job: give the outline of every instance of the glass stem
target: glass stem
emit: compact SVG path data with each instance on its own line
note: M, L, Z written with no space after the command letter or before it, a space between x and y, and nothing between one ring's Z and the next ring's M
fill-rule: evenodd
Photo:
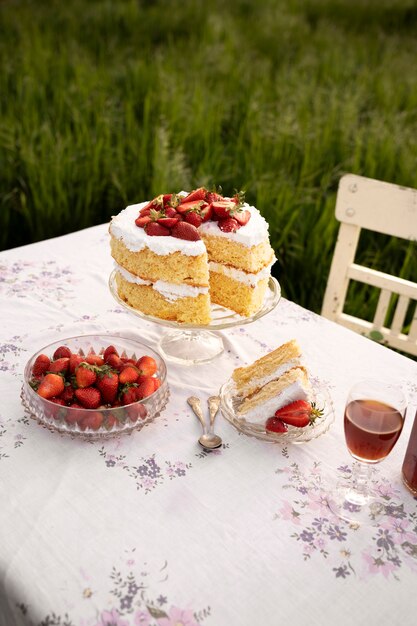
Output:
M369 489L371 477L371 466L368 464L360 462L354 462L352 466L352 486L353 490L365 496L369 494Z

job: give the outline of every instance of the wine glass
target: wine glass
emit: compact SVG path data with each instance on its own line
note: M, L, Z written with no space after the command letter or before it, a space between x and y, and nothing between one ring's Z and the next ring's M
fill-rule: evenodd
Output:
M406 399L402 391L394 385L382 381L369 379L358 382L350 390L346 403L344 415L344 431L347 448L354 459L352 474L338 482L336 488L329 501L329 508L345 521L360 523L374 523L384 512L384 506L380 498L373 492L371 483L372 465L380 462L390 453L401 433L405 417Z

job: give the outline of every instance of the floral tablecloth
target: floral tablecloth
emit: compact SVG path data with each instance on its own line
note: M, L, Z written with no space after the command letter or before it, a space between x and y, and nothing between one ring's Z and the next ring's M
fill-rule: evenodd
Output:
M209 364L187 367L168 363L170 402L159 418L132 436L91 443L51 433L26 416L19 398L24 364L34 351L55 340L79 334L108 331L134 337L156 347L165 328L131 315L117 304L108 290L108 278L112 268L106 224L73 234L0 253L1 334L0 473L0 625L73 626L241 626L288 624L412 624L417 611L417 502L402 485L400 469L414 415L417 395L417 363L282 299L274 312L252 324L222 331L226 352ZM336 418L328 433L304 445L274 445L241 435L221 415L215 425L224 442L220 450L205 453L196 443L201 429L185 400L191 394L204 399L217 392L236 366L250 362L294 336L300 341L309 370L326 385L334 403ZM385 514L378 526L359 528L337 519L326 504L338 477L350 474L352 465L344 443L342 415L347 390L356 379L371 374L398 382L409 397L410 409L403 433L392 453L373 473L374 487L385 497Z

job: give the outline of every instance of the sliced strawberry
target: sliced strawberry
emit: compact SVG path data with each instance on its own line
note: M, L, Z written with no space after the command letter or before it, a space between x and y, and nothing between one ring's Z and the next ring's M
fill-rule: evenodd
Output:
M203 222L209 221L212 217L213 213L213 209L211 204L207 204L205 207L201 208L200 213L199 213L201 217Z
M44 354L42 354L37 357L35 361L32 369L32 373L34 377L39 378L48 371L50 364L50 360L48 356Z
M265 429L270 432L279 433L284 433L288 430L286 425L282 420L277 417L273 416L273 417L268 418L265 425Z
M97 378L96 372L94 366L91 365L83 361L77 368L75 373L77 388L84 388L89 387L95 383Z
M207 190L203 187L200 188L191 192L185 197L184 201L187 202L202 200L205 200L207 192Z
M102 402L100 391L97 388L89 386L91 387L80 388L75 390L75 395L78 401L84 408L89 409L95 409L99 407Z
M71 354L72 354L70 349L66 346L59 346L55 351L53 355L53 360L56 360L62 358L70 358Z
M151 215L150 214L151 209L150 207L146 207L142 209L141 209L139 213L139 217L143 217Z
M206 198L205 198L208 203L218 202L219 201L223 201L223 197L218 193L216 192L212 192L208 191L206 195Z
M225 219L229 217L236 209L236 205L234 201L228 200L223 200L221 201L212 202L211 205L214 212L220 219Z
M154 375L157 371L157 364L154 358L148 355L143 355L136 363L136 367L139 369L142 376L147 376L149 377Z
M176 225L180 220L180 219L179 215L178 217L164 217L157 219L157 223L169 229Z
M201 239L198 231L196 227L186 222L180 222L174 226L171 232L172 236L181 239L192 241L196 241Z
M131 383L135 383L137 380L139 375L139 371L135 366L131 365L126 365L122 370L119 375L119 382L122 384Z
M316 408L315 405L305 400L297 400L279 409L275 412L275 416L279 418L284 422L289 425L302 428L314 422L317 417L322 417L323 411Z
M180 215L175 208L168 206L165 210L164 212L165 216L170 218L175 217L179 219L180 219Z
M63 357L55 360L51 362L49 369L50 372L55 373L61 373L65 374L69 367L69 360L71 360L67 357Z
M48 373L42 380L37 390L38 395L44 398L48 399L59 396L63 392L64 388L64 382L63 377L58 374Z
M145 230L146 234L150 236L170 236L170 233L171 234L169 229L156 222L151 222L146 225Z
M240 228L240 224L237 222L235 218L229 217L230 218L223 219L219 219L218 225L220 229L224 232L234 232Z
M198 211L207 204L204 201L200 200L199 201L187 202L182 202L176 209L178 213L182 214L186 213L190 211Z
M135 221L136 226L144 228L146 224L152 222L150 215L145 215L137 218Z
M193 211L190 211L185 214L184 218L185 222L189 223L193 225L197 228L200 226L203 220L201 216L197 213Z
M246 225L251 217L251 215L250 211L246 210L242 210L240 211L236 211L233 215L234 219L242 226Z

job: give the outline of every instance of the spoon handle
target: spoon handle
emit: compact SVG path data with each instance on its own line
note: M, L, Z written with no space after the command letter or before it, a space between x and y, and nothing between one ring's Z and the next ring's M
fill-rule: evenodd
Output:
M218 396L212 396L208 398L209 411L210 419L210 432L212 432L215 418L219 409L220 403L220 397Z
M203 415L201 407L201 403L199 398L194 396L192 396L187 399L188 403L199 420L203 428L203 433L206 433L206 424Z

